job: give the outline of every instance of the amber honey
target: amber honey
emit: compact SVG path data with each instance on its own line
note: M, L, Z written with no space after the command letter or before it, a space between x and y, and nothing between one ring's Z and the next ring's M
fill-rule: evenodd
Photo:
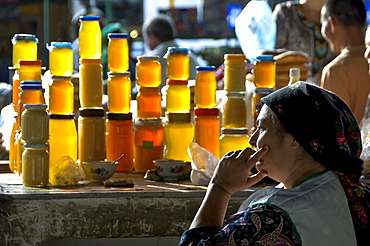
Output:
M83 108L102 107L103 89L103 83L101 59L85 59L81 58L80 61L79 72L80 72L79 95L81 107Z
M108 36L109 41L108 42L108 69L113 72L116 73L124 73L128 71L129 67L129 56L128 43L127 39L128 37L127 33L109 33Z
M226 101L223 106L222 117L222 127L225 128L246 128L247 126L247 105L245 99L245 93L227 93Z
M189 65L190 63L189 52L187 48L175 47L169 47L166 56L165 54L167 61L167 77L172 80L187 80L189 77Z
M52 114L72 114L74 111L74 86L72 82L70 77L52 76L52 82L49 88L49 112Z
M158 87L140 87L138 91L137 98L137 117L140 118L158 118L160 117L162 113L161 102L161 96Z
M212 108L216 106L216 94L217 84L215 75L214 70L215 72L215 67L213 66L207 66L199 67L200 66L196 67L196 72L197 70L196 76L194 92L194 101L196 106L202 108Z
M261 55L263 56L258 56L254 65L254 83L257 88L274 88L276 84L276 64L274 60L272 55Z
M188 81L186 80L167 80L168 90L167 88L166 95L166 110L170 113L186 113L190 111L191 101L191 92L189 87L188 86Z
M130 111L131 92L131 88L130 71L125 73L108 73L108 82L107 86L108 94L108 111L112 113L129 113Z
M161 64L159 63L158 56L138 56L138 61L136 65L136 81L139 86L146 87L156 87L160 86L161 82Z

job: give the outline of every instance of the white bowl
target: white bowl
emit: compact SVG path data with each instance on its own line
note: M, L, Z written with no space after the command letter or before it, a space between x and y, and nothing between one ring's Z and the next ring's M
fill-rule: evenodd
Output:
M186 162L184 161L175 160L167 159L169 160L166 159L162 160L154 160L153 162L156 167L157 174L165 181L177 181L179 177L180 177L184 174L184 170Z
M88 162L83 162L83 168L85 172L87 180L98 181L104 181L112 177L115 172L117 164L118 163L116 163L112 161L86 161Z

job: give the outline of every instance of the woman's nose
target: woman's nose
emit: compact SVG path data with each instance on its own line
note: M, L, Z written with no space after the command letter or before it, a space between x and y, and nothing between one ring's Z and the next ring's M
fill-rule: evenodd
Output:
M364 56L367 61L370 57L370 47L367 47L364 55Z
M256 144L257 134L258 136L257 131L254 131L254 132L250 138L249 140L249 144L254 147L256 147Z

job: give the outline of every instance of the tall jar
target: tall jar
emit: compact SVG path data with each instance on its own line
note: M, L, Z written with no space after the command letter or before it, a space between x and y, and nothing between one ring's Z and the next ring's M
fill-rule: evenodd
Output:
M49 112L52 114L73 114L74 110L74 86L71 81L71 77L52 76L52 81L49 87Z
M124 157L117 163L116 171L120 172L125 171L130 171L133 169L134 147L134 139L133 126L132 113L123 114L117 113L111 113L107 112L106 129L106 157L108 161L114 161L124 153Z
M189 51L187 48L177 47L169 47L166 54L165 53L165 57L167 60L167 75L168 79L173 80L188 80L189 76L189 68L190 62Z
M46 104L24 104L25 110L22 114L21 128L22 130L22 138L26 144L30 145L41 144L46 144L49 139L49 117L46 111Z
M108 69L113 72L116 73L124 73L128 71L129 67L129 54L128 43L127 39L128 37L127 33L108 33L108 56L107 54L108 60Z
M130 112L131 92L131 87L130 72L123 73L108 73L107 92L108 90L108 111L114 113L119 113L126 114Z
M99 23L100 17L98 16L80 16L80 22L81 24L79 30L79 54L81 58L92 59L97 59L101 58L102 52L102 35Z
M191 113L167 113L168 122L165 124L164 129L165 149L165 153L164 157L167 159L171 159L185 161L190 162L190 158L187 152L187 149L193 141L194 137L194 126L191 122Z
M247 106L245 98L245 93L228 93L226 94L225 103L223 104L222 113L222 127L225 128L246 128L247 126Z
M80 165L87 161L100 161L105 159L106 144L105 141L105 125L104 108L82 108L79 110L78 125L78 156Z
M103 89L102 64L101 66L102 60L100 59L91 59L81 58L79 68L80 75L79 92L80 103L82 108L102 107Z
M254 65L254 83L257 88L269 88L271 89L275 87L276 83L276 63L273 57L273 55L261 55L256 58Z
M245 79L246 81L246 65L247 63L245 55L241 54L225 54L224 57L224 66L225 64L224 73L224 77L225 87L224 89L228 92L245 92L246 90Z
M50 45L47 45L47 49L49 50L49 59L50 73L55 76L61 76L68 77L72 76L73 70L73 57L72 44L69 42L51 42Z
M196 106L200 108L214 108L216 105L216 94L217 84L215 74L215 67L213 66L197 66L196 69L196 75L194 93L194 101Z
M37 58L37 48L38 40L35 35L29 34L15 34L12 39L11 41L13 46L12 54L13 54L12 60L13 66L17 68L19 67L18 60L22 59L25 60L36 60Z
M42 68L41 66L42 64L41 60L19 60L19 67L18 69L19 73L19 77L20 81L41 81L42 79L42 75L41 70L42 72Z
M198 107L194 109L195 121L195 130L194 141L207 150L213 154L218 158L220 157L219 136L220 138L220 127L219 110L216 108L200 108Z
M25 145L25 150L22 155L22 178L24 186L37 187L47 187L49 180L49 155L47 149L48 148L46 144L39 144L37 145Z
M231 129L223 128L221 129L220 144L220 157L224 156L228 152L237 150L241 150L248 147L252 147L249 143L249 139L250 139L249 135L248 130L247 128L235 129Z
M158 87L139 87L137 96L136 101L137 99L137 116L138 118L149 119L155 119L161 117L162 112L161 101L161 95Z
M18 69L15 69L12 78L12 103L14 111L17 112L19 99L20 87L20 80L19 73Z
M157 56L139 56L137 57L138 61L136 65L136 81L139 86L144 87L159 87L161 83L161 65L159 61L159 57Z
M136 118L134 122L134 168L136 172L145 172L151 169L156 169L153 162L154 160L163 159L164 139L164 133L162 121L161 119L142 119Z
M57 160L66 155L72 158L76 163L77 159L77 143L78 139L75 121L74 118L74 114L66 115L50 114L49 127L50 136L49 139L49 157L50 168L51 170L57 161Z
M190 111L191 103L191 92L189 87L188 86L188 81L186 80L172 80L168 79L166 83L168 85L168 89L166 91L166 110L170 113L187 113Z

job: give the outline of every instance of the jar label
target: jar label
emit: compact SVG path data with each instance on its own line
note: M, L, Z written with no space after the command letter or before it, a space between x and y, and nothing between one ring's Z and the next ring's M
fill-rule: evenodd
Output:
M145 149L153 149L153 141L142 141L142 148Z

